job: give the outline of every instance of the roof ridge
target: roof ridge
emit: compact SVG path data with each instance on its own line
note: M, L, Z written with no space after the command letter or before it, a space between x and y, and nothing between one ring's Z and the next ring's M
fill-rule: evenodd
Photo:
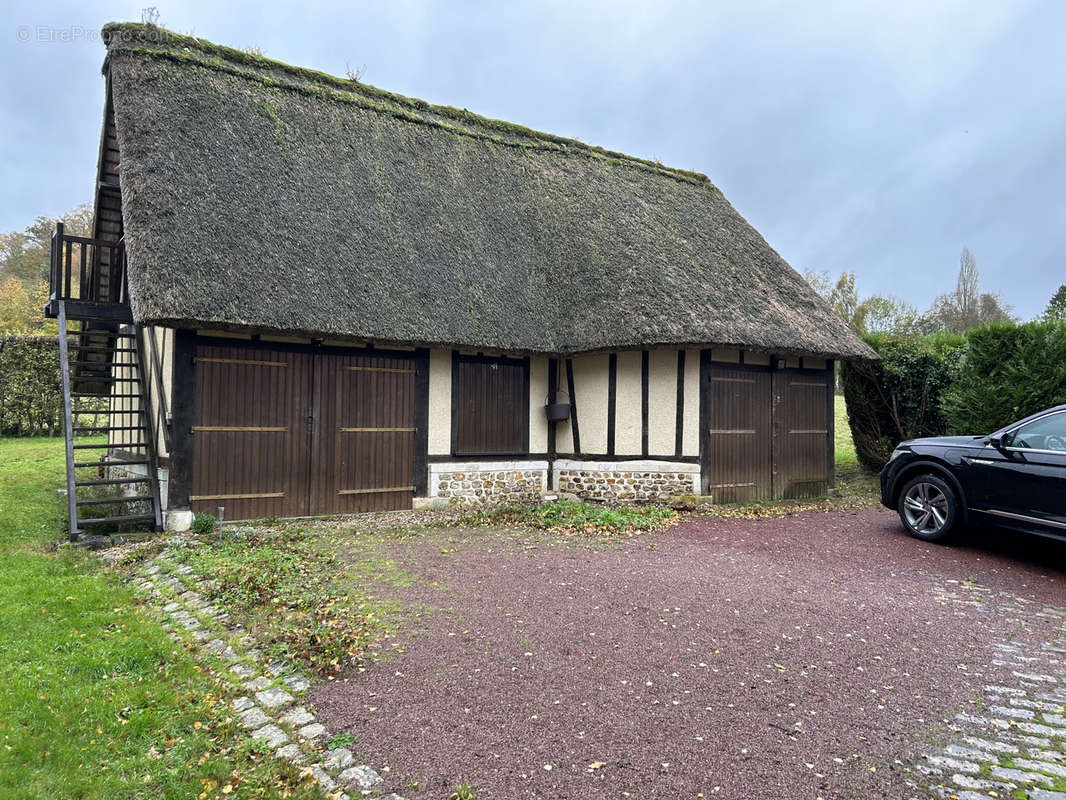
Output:
M386 113L409 122L426 125L508 146L553 150L635 168L696 185L714 186L703 173L670 167L654 161L584 143L579 140L539 131L505 121L482 116L468 110L438 105L316 70L297 66L146 23L111 22L102 27L102 37L109 47L104 69L114 53L124 52L187 63L257 81L268 86L318 95L331 100L354 104L379 113ZM281 72L288 80L271 77L265 71Z

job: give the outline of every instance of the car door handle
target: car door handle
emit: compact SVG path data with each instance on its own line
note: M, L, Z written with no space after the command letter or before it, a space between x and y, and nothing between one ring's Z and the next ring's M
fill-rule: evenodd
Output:
M968 461L973 464L992 465L996 463L992 460L980 458L969 458Z

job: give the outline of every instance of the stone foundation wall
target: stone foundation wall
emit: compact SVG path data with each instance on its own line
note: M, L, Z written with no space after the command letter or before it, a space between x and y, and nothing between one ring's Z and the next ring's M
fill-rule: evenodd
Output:
M607 462L585 462L560 460L555 462L554 485L557 491L576 495L583 499L613 502L666 502L681 496L698 494L700 489L700 474L698 464L651 461Z
M475 462L471 463L439 463L430 465L430 497L466 504L539 502L543 491L547 491L547 462Z

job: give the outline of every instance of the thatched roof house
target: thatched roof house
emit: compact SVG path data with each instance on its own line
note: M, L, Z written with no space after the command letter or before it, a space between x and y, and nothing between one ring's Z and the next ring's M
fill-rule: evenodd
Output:
M106 27L108 100L100 162L97 237L124 240L132 317L155 330L168 355L175 426L235 435L225 441L197 432L194 451L171 455L171 507L231 507L228 517L407 505L413 496L466 497L532 495L553 486L592 496L644 497L682 491L718 494L720 498L818 493L831 481L831 359L872 357L871 352L732 206L706 176L436 105L148 26L117 23ZM315 477L280 488L267 486L278 469L255 466L256 428L289 428L218 421L228 413L247 417L250 392L290 392L294 410L312 393L352 430L306 460L354 470L315 500ZM774 415L805 415L806 444L772 441ZM210 453L249 447L245 472L211 477ZM261 373L294 375L306 356L308 388L265 382ZM410 377L394 385L345 383L359 374ZM772 485L772 464L798 464L788 482ZM370 438L388 465L367 465ZM313 436L286 444L291 452L317 447ZM218 397L243 397L230 412L219 411ZM377 411L346 408L356 395ZM285 359L287 371L255 365ZM346 376L321 387L322 374ZM625 472L624 490L612 476Z

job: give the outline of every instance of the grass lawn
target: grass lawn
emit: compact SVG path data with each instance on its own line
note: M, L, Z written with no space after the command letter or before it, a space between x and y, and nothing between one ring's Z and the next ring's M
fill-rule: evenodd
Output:
M835 395L835 417L834 424L836 469L838 473L851 473L860 468L848 421L845 399L842 395Z
M170 640L153 618L154 611L87 553L55 545L63 539L64 507L55 490L64 484L64 453L61 439L0 439L0 672L6 681L0 702L0 796L7 798L178 798L321 797L297 776L256 752L230 719L227 697L209 670Z

